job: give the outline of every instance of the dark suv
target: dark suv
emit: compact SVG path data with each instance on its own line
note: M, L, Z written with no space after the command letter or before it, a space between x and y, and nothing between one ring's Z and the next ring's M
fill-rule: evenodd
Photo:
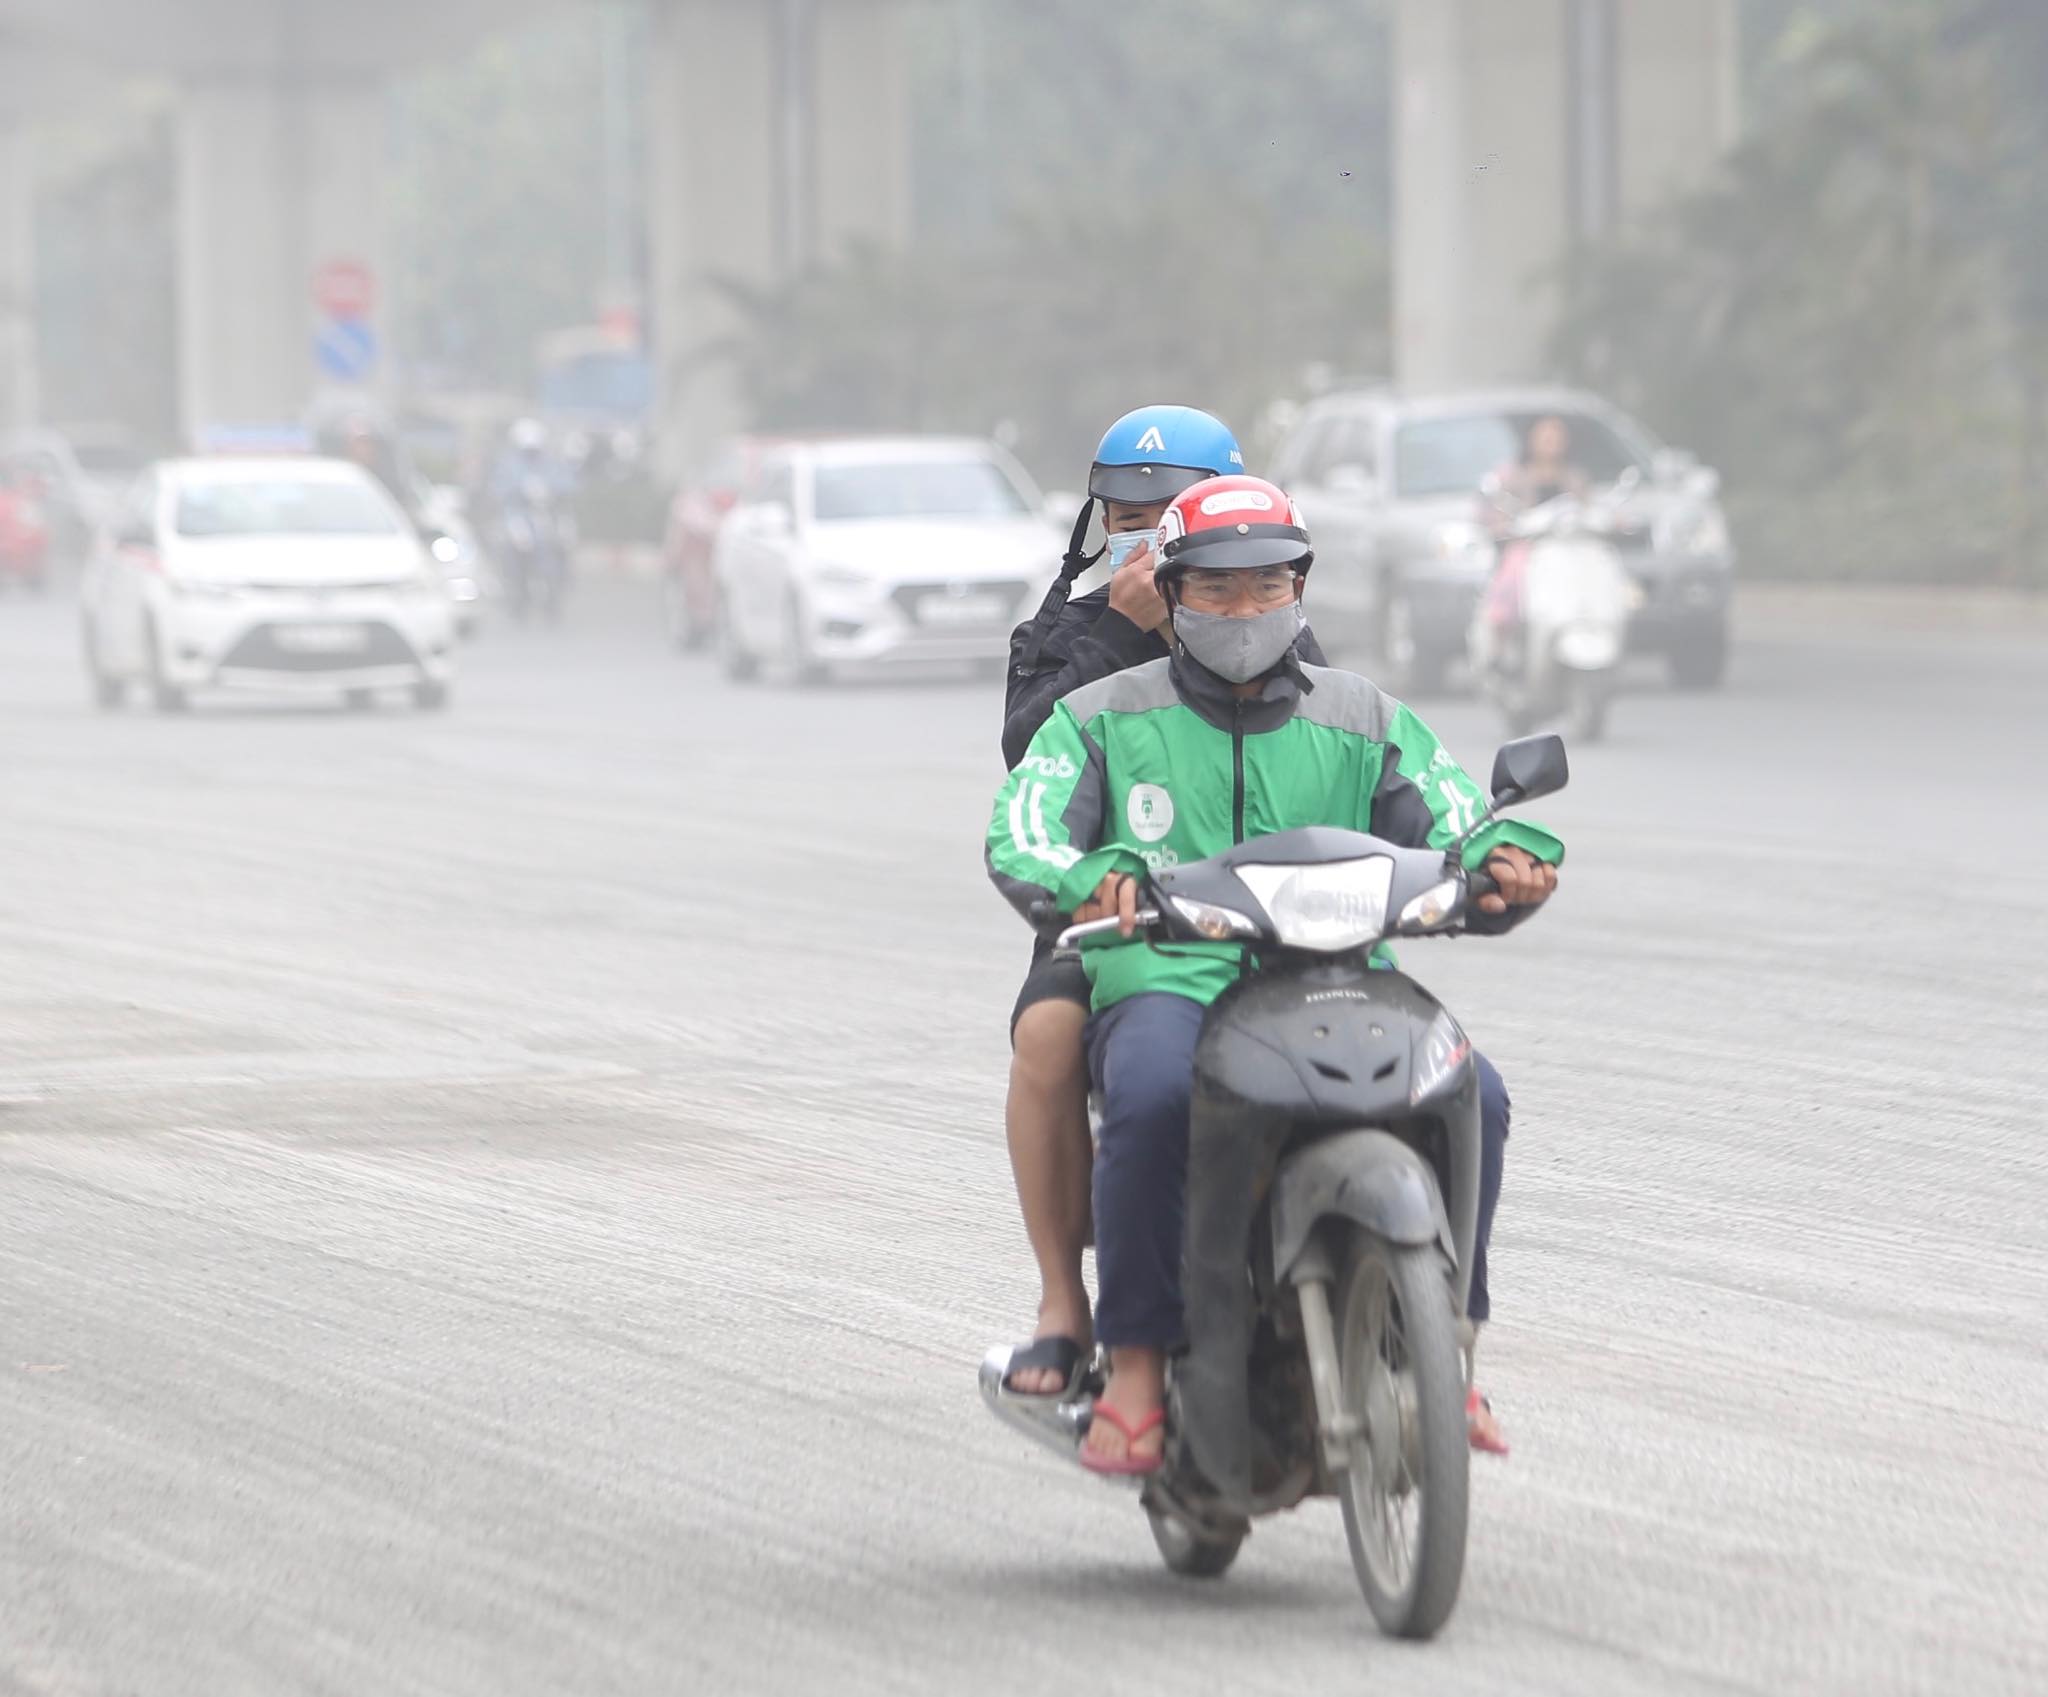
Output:
M1643 595L1631 628L1631 649L1667 655L1677 681L1691 687L1715 687L1725 674L1733 559L1714 474L1683 452L1664 448L1643 426L1595 396L1565 389L1522 388L1430 395L1375 389L1326 395L1307 406L1273 459L1269 474L1300 501L1316 546L1313 611L1317 632L1332 652L1375 655L1374 677L1394 693L1430 691L1465 651L1467 627L1494 560L1479 494L1488 476L1515 461L1529 426L1542 416L1560 416L1570 429L1573 461L1594 486L1610 485L1633 467L1641 483L1627 510L1635 522L1621 539L1623 562Z

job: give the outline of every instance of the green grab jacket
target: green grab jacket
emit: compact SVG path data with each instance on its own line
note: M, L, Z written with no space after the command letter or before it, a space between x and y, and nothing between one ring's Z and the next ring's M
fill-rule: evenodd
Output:
M1058 702L995 798L987 838L987 868L1001 892L1024 914L1048 896L1062 914L1082 906L1109 872L1139 874L1209 857L1251 838L1311 824L1368 831L1400 846L1446 848L1481 815L1487 803L1481 790L1412 711L1357 674L1304 664L1273 676L1256 699L1240 701L1206 671L1176 655L1133 667L1076 690ZM1097 1010L1143 992L1170 992L1208 1004L1241 975L1246 955L1237 943L1175 942L1167 946L1111 937L1083 948ZM1499 845L1513 844L1554 865L1564 857L1560 840L1527 821L1501 819L1478 833L1464 851L1464 864L1475 868ZM1533 909L1472 917L1473 931L1509 930Z

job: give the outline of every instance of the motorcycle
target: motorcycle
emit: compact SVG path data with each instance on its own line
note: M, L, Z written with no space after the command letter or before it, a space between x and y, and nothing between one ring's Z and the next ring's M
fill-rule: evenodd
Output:
M1468 653L1481 691L1501 712L1511 735L1559 717L1574 740L1596 741L1604 734L1609 706L1618 686L1630 619L1642 602L1642 592L1622 566L1618 545L1638 533L1625 511L1638 475L1631 469L1606 492L1591 496L1562 495L1506 519L1494 574L1474 613L1468 633Z
M564 509L548 477L527 472L501 502L499 516L505 594L511 615L522 623L535 608L548 623L559 622L567 584L570 556L575 544L574 521Z
M1339 1498L1355 1577L1380 1628L1396 1637L1429 1638L1450 1615L1462 1579L1467 1527L1467 1306L1477 1225L1480 1162L1479 1085L1471 1044L1449 1010L1411 977L1367 962L1379 941L1459 933L1493 880L1460 864L1463 845L1504 807L1562 790L1569 775L1563 740L1549 735L1506 744L1494 761L1491 805L1449 851L1403 848L1363 833L1316 826L1273 834L1149 876L1137 922L1147 940L1240 942L1259 964L1207 1010L1195 1054L1182 1251L1186 1346L1169 1361L1162 1465L1136 1480L1159 1554L1176 1574L1216 1578L1232 1565L1254 1521L1320 1495ZM996 1417L1075 1462L1107 1376L1101 1349L1065 1395L1029 1396L1006 1389L1015 1349L998 1346L981 1363L979 1387ZM1110 919L1068 926L1060 947L1117 927Z

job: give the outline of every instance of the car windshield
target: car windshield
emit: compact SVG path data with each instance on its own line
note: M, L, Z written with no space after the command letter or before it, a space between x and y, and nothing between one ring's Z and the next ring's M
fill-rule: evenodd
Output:
M175 523L178 535L199 538L276 534L338 536L387 536L401 534L400 519L390 503L374 489L353 482L327 481L294 482L269 479L244 483L210 482L190 485L179 492Z
M1030 511L1024 497L1000 467L988 460L963 459L825 465L817 468L814 479L814 515L818 521L917 518L1011 518Z
M1396 491L1405 499L1476 493L1487 476L1517 461L1528 430L1541 417L1557 417L1566 424L1570 437L1570 459L1596 486L1612 483L1627 468L1641 463L1636 453L1603 421L1580 412L1531 410L1526 412L1480 413L1416 420L1401 426L1395 435Z

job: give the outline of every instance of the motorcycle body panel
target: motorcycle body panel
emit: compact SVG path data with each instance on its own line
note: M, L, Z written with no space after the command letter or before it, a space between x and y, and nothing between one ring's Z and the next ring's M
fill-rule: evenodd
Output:
M1197 1472L1223 1501L1249 1511L1255 1500L1252 1460L1255 1449L1249 1368L1260 1311L1278 1301L1289 1269L1323 1219L1344 1218L1402 1243L1439 1242L1455 1272L1456 1303L1463 1309L1476 1233L1479 1156L1478 1079L1467 1049L1428 1098L1411 1106L1412 1083L1426 1037L1444 1009L1431 994L1401 974L1346 957L1300 963L1247 977L1212 1005L1197 1046L1191 1113L1183 1274L1188 1349L1174 1364L1179 1435Z

